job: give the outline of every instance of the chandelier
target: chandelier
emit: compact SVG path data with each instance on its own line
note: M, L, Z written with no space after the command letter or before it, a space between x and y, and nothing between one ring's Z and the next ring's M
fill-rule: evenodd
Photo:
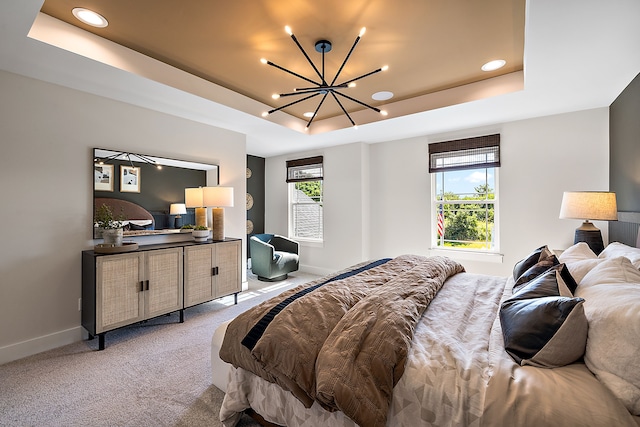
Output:
M366 77L388 69L387 65L352 79L337 83L339 76L359 41L367 29L363 27L334 77L329 83L325 76L325 54L331 51L333 45L327 40L320 40L315 43L315 50L322 55L322 61L321 72L310 58L293 33L290 27L286 26L285 31L289 34L313 69L318 77L319 81L301 75L263 58L261 62L293 75L314 85L310 87L295 88L293 92L272 95L273 100L283 97L307 95L302 98L298 99L280 107L271 110L262 114L265 117L275 112L315 97L322 95L320 101L305 127L305 131L307 131L327 97L331 95L352 125L358 128L338 97L342 97L386 116L386 112L354 98L341 91L356 86L355 82Z

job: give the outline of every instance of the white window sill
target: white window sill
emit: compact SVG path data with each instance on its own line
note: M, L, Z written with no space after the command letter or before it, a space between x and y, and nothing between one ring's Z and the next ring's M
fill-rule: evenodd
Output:
M307 247L312 247L321 248L324 246L324 242L321 240L314 240L302 239L294 237L288 237L291 239L299 243L300 246Z
M445 256L455 260L466 261L474 261L492 263L503 263L503 254L474 251L470 251L451 249L430 248L429 253L432 256Z

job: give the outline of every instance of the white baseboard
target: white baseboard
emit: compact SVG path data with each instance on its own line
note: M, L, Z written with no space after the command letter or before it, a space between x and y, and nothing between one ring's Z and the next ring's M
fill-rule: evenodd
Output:
M6 346L0 348L0 365L45 351L82 340L82 327L78 326L73 328L46 335Z
M321 268L307 265L300 265L299 268L300 271L303 272L316 275L323 276L331 274L335 272L335 270Z

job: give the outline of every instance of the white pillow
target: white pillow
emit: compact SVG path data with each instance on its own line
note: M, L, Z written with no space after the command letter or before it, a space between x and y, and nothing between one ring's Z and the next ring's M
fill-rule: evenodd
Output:
M598 258L598 257L585 242L579 242L563 251L560 255L558 259L560 263L567 263L589 259L594 259Z
M623 256L629 259L636 269L640 269L640 248L636 248L623 244L619 242L611 242L598 256L598 258L605 259L619 257Z
M584 359L586 365L606 387L610 389L615 396L619 398L628 410L635 415L640 415L640 282L630 283L613 283L609 279L607 283L578 287L577 295L585 299L584 309L589 325L586 349ZM600 268L602 264L595 268L587 276Z
M569 272L579 286L585 276L595 267L599 264L607 260L602 259L585 259L577 261L572 261L565 264Z
M585 298L580 293L581 289L591 286L602 284L620 284L631 283L640 284L640 272L631 262L628 258L620 256L616 258L611 258L602 260L583 277L580 281L575 295ZM569 265L567 267L571 273Z

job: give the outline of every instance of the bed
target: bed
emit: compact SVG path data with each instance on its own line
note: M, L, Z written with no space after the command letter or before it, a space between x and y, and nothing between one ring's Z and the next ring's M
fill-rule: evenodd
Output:
M640 426L640 301L640 250L621 244L611 244L598 256L579 243L557 256L545 246L535 250L514 267L514 276L500 277L470 274L452 264L435 271L451 268L442 281L421 263L431 263L433 259L412 255L360 264L288 291L253 308L217 329L212 340L213 383L226 392L219 417L225 426L235 426L243 410L253 410L272 424L294 426L420 426L477 426L500 425L535 426ZM349 319L326 319L335 316L312 300L312 294L325 294L326 299L337 299L346 314L354 307L365 305L364 311ZM385 336L387 344L369 338L376 335L371 319L389 318L408 334ZM407 290L411 282L419 282L433 298L426 301ZM310 329L326 330L322 343L302 335L311 334ZM403 289L400 297L389 296L386 286ZM272 320L283 316L288 309L292 316L282 324ZM550 320L544 313L551 309L561 314ZM366 333L352 335L364 323ZM343 379L358 376L353 386ZM310 317L312 327L300 327ZM378 296L372 302L362 303L371 295ZM307 356L307 347L320 349ZM397 307L408 304L408 313ZM356 351L347 344L357 341ZM408 262L402 269L395 264ZM274 310L285 307L275 316Z

